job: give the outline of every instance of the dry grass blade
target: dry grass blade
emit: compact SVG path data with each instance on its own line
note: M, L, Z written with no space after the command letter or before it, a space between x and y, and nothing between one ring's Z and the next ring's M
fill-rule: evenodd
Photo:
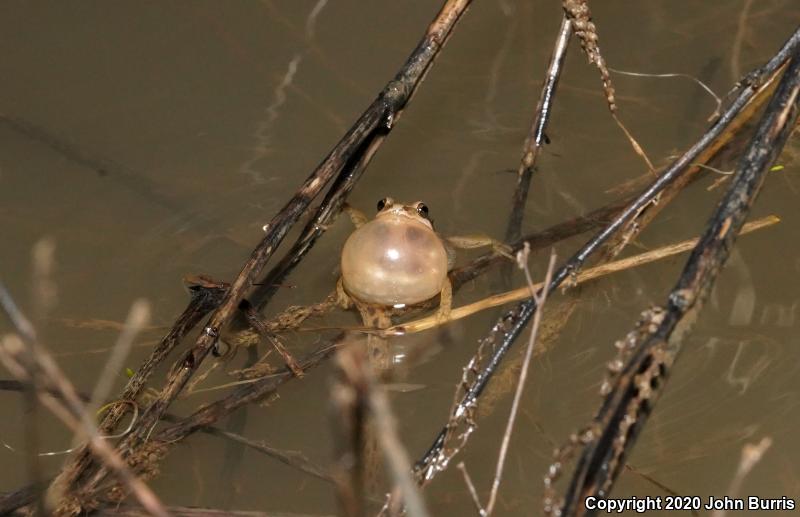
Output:
M443 322L435 315L422 318L390 327L383 332L387 335L400 335L419 332L433 328L445 323L465 318L483 310L504 305L511 302L523 300L530 297L530 292L527 286L491 296L473 303L452 309L447 320ZM698 238L694 238L658 248L654 250L593 267L580 272L573 281L576 285L584 283L604 276L664 259L690 250L698 243ZM745 225L741 233L745 234L777 224L780 220L777 216L771 215ZM546 284L538 283L533 286L538 290Z

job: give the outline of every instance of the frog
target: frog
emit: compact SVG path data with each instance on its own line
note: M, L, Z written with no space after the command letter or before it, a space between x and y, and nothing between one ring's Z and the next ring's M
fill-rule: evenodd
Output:
M414 308L432 303L439 297L437 320L446 322L452 305L452 288L448 275L455 263L457 248L466 249L490 246L498 253L510 257L510 248L496 240L480 235L444 237L435 230L428 206L423 202L401 203L388 196L377 201L377 213L371 221L361 212L348 205L344 209L349 215L356 229L347 239L342 250L340 263L341 273L337 282L336 297L339 305L346 309L355 307L359 312L366 329L385 329L391 326L393 316ZM373 367L381 372L390 367L384 339L369 339L368 346Z

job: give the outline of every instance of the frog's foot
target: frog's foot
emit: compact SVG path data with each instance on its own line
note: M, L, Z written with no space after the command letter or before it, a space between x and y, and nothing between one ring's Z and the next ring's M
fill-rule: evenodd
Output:
M451 236L446 238L447 242L454 247L464 249L473 249L483 247L491 247L494 252L511 260L515 261L513 254L513 249L509 246L493 238L483 235L466 235L464 236Z
M439 307L436 314L437 324L441 325L449 321L452 304L452 286L449 279L447 277L440 293L440 300Z
M325 300L319 303L307 306L291 306L267 323L265 328L268 332L275 333L298 329L303 322L310 317L315 316L321 316L329 312L339 304L333 294L328 296Z
M341 209L346 212L350 218L353 224L357 229L367 223L369 219L363 212L345 203Z

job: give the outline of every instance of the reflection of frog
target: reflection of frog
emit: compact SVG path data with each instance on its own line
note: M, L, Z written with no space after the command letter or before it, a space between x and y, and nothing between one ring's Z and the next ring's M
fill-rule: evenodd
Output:
M347 209L357 229L346 241L341 255L341 277L337 285L337 299L345 309L354 304L359 311L365 326L371 328L386 328L391 325L390 317L393 312L424 303L439 295L440 299L438 315L442 321L447 320L452 300L451 286L447 274L454 262L455 254L452 248L472 248L490 245L503 254L507 247L487 237L479 236L442 238L434 231L427 206L422 201L407 205L394 202L390 197L378 201L376 218L368 222L363 214L351 208ZM387 354L375 347L382 340L372 339L369 347L374 366L380 371L389 367Z

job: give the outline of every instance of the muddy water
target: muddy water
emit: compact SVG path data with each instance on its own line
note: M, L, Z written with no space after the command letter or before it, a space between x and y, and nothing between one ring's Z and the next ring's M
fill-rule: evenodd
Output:
M397 69L437 10L436 2L183 2L167 3L3 3L0 23L2 46L0 97L0 277L26 311L34 308L30 293L30 249L44 235L56 241L59 303L39 328L64 370L81 390L90 391L133 299L146 298L152 305L154 327L169 326L188 300L179 279L190 272L231 280L262 234L262 228ZM800 319L799 162L797 143L790 143L780 172L772 173L754 213L780 215L781 225L743 238L689 339L666 392L634 452L614 492L618 496L666 495L649 478L684 496L726 495L743 445L769 436L774 444L742 486L741 494L800 498L800 449L795 438L800 419ZM402 200L425 199L442 233L483 233L501 238L521 147L559 20L558 1L482 0L467 13L421 89L351 197L351 204L368 212L386 194ZM605 364L642 309L664 300L685 259L675 258L583 287L570 322L533 365L500 494L499 515L539 513L543 476L553 448L594 413ZM603 1L593 5L606 59L613 68L644 73L688 72L724 94L738 76L768 58L800 22L800 8L789 0L714 3ZM533 183L524 229L537 230L614 200L606 190L641 174L645 169L607 113L596 73L573 44L548 133L550 140ZM337 511L331 486L268 458L206 436L194 436L173 451L152 485L168 504L326 515ZM424 345L426 353L407 369L403 384L414 389L390 394L410 455L421 455L443 423L461 370L497 313L486 313L435 331L396 341L398 351ZM614 76L621 116L656 163L701 135L715 102L688 80ZM240 411L223 425L278 448L299 450L323 466L330 458L328 403L330 368L325 366L281 390L278 399ZM338 251L351 228L343 219L332 226L267 311L320 300L335 284ZM707 191L715 176L693 186L642 235L639 244L650 248L700 232L722 189ZM482 496L486 497L509 404L508 388L487 412L462 456ZM424 492L433 515L469 514L473 509L459 474L449 470ZM0 439L17 450L24 441L19 396L0 392ZM24 456L3 447L0 452L0 492L24 484ZM46 415L42 417L42 450L68 448L70 434ZM134 368L164 331L158 327L143 334L127 363ZM496 284L490 274L457 294L456 304L482 297ZM210 390L182 400L174 410L183 414L222 393ZM318 337L314 332L287 335L286 346L300 354ZM233 379L217 371L197 388L214 387ZM353 315L314 321L317 326L357 323ZM63 459L51 456L41 460L46 471L55 472ZM578 238L557 247L562 258L583 242ZM542 275L545 254L532 257L534 274ZM243 352L226 369L240 368L248 359Z

